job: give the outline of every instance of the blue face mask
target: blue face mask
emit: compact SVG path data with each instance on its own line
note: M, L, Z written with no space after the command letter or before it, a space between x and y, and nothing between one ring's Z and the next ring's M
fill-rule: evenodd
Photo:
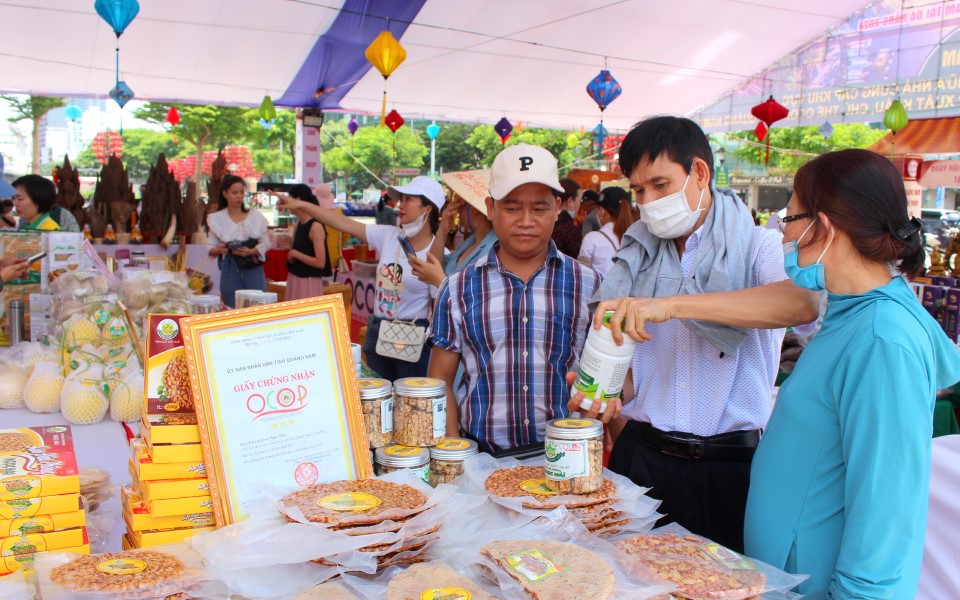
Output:
M821 291L825 289L825 277L824 266L820 262L833 241L832 237L815 263L806 267L799 267L798 262L799 251L798 249L800 241L812 227L812 222L804 231L798 239L783 244L784 264L786 273L793 283L799 287L814 291Z

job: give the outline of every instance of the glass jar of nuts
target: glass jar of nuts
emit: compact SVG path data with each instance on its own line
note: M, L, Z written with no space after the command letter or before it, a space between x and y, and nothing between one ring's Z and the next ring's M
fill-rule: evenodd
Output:
M439 484L452 482L464 473L464 460L479 453L479 448L477 442L460 438L444 438L435 446L430 449L431 464L430 469L430 485L435 487Z
M375 450L375 469L376 475L382 475L396 471L406 469L413 471L426 483L430 483L430 454L428 449L424 448L392 444Z
M400 379L394 382L394 442L401 445L426 447L434 445L444 437L446 430L446 385L444 381L427 377L412 377Z
M603 485L602 461L603 445L603 425L599 420L566 418L552 420L547 423L545 433L545 453L547 485L556 492L564 494L583 494L598 491Z
M361 378L357 382L362 403L362 410L370 448L379 448L393 443L393 386L388 380L374 378Z

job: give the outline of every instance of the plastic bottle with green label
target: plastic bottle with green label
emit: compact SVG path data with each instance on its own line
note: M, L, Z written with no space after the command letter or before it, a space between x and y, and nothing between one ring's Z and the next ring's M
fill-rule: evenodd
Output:
M606 311L600 329L590 329L580 360L577 375L571 390L571 396L579 392L583 393L584 397L579 406L583 411L589 411L596 400L600 402L600 414L605 410L608 399L620 396L626 376L631 364L636 343L624 334L622 344L618 346L614 341L610 327L610 321L614 311Z

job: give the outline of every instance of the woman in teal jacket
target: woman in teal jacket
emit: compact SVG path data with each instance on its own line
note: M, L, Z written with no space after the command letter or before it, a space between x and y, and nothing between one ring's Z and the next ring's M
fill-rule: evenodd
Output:
M781 391L753 462L745 525L746 554L791 572L811 575L799 590L808 598L906 599L915 597L923 550L931 456L932 418L936 392L960 380L960 352L923 308L901 275L890 275L893 266L904 276L916 276L925 261L919 220L908 218L905 189L897 169L885 157L863 150L847 150L821 156L799 169L782 226L786 273L799 287L829 291L829 302L822 328L807 347Z

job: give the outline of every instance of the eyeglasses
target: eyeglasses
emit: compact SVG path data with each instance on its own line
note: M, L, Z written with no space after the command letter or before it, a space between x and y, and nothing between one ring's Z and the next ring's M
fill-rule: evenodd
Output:
M778 226L782 234L784 232L786 224L793 221L805 218L810 218L811 214L807 212L782 217L779 221Z

